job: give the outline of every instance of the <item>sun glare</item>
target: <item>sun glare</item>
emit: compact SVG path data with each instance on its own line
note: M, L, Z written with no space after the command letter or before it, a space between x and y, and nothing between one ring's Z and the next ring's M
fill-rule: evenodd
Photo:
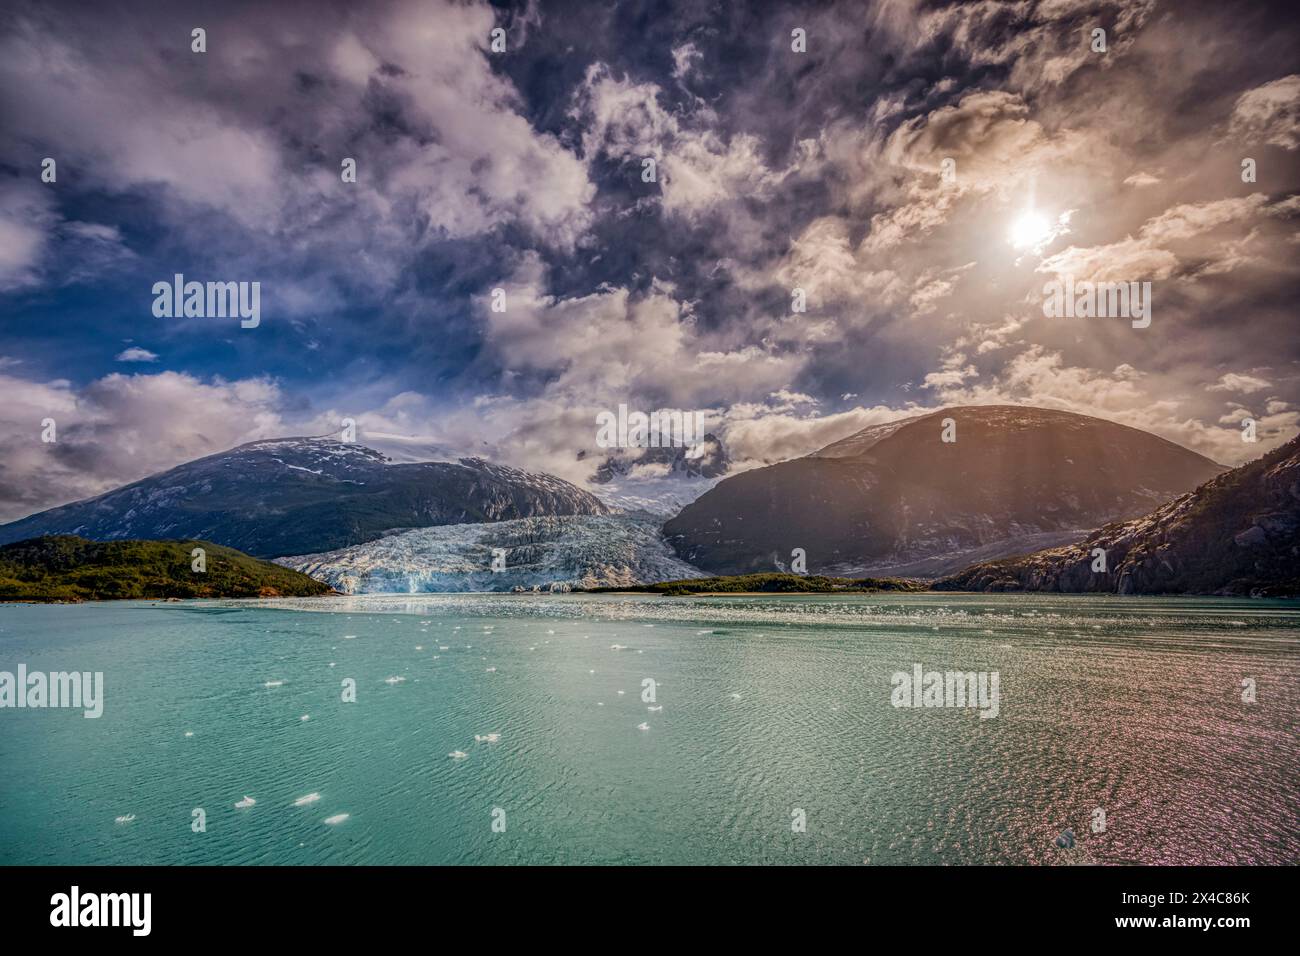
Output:
M1024 214L1013 224L1010 234L1010 242L1017 248L1031 248L1044 242L1051 235L1051 225L1045 217L1035 212L1030 211Z

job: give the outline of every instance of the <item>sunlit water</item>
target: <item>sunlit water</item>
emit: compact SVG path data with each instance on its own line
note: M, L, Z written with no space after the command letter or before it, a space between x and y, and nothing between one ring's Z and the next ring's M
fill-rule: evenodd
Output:
M1300 604L1263 601L943 595L664 599L656 597L438 595L269 602L0 607L0 669L104 671L107 703L98 721L68 710L0 710L0 862L104 864L521 863L1296 863L1300 852ZM999 672L1001 700L996 720L958 709L895 709L890 676L917 663L928 669ZM1053 845L1066 827L1078 836L1072 851ZM343 679L356 679L357 702L341 701ZM206 833L192 832L193 808L206 811ZM641 700L644 678L657 682L654 705ZM1257 703L1242 702L1244 679L1255 681ZM796 809L806 814L807 832L792 832ZM1104 832L1091 829L1097 807L1106 811Z

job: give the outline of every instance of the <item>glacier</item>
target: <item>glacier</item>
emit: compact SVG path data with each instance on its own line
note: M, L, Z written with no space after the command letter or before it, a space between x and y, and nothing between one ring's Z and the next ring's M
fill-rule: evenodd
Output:
M399 532L370 542L321 553L276 558L276 563L303 572L345 594L508 591L515 590L563 591L578 587L623 586L667 580L710 576L676 557L661 535L659 519L647 512L612 515L541 516L493 522L436 526ZM504 550L504 571L491 571L495 549Z

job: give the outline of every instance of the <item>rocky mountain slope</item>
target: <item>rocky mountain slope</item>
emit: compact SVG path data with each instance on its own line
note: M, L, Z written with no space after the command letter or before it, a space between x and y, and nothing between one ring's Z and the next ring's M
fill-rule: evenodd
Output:
M331 588L303 574L206 541L130 541L96 542L73 536L54 536L27 540L0 547L0 601L69 601L115 599L311 596L328 593ZM194 571L192 551L201 547L204 552L204 571Z
M280 558L276 562L307 574L345 593L397 592L508 591L515 589L620 586L700 576L699 570L678 560L659 535L658 519L648 515L534 517L486 524L461 524L412 530L332 552ZM504 571L492 572L494 548L504 550Z
M471 522L491 522L540 515L604 515L610 510L591 494L554 476L534 474L472 458L451 462L395 463L368 447L326 438L292 438L253 442L181 466L90 499L55 508L0 527L0 544L43 535L73 534L100 541L133 538L201 538L264 557L325 551L373 540L392 530Z
M665 537L683 560L717 574L780 569L790 563L792 548L805 549L808 573L934 575L969 563L1077 540L1102 523L1138 516L1222 472L1224 467L1178 445L1136 429L1078 414L1020 406L976 406L954 408L866 429L807 457L727 477L665 524ZM944 419L954 419L956 441L943 442Z
M975 566L935 583L936 590L1006 591L1019 590L1137 594L1185 593L1280 596L1300 596L1300 440L1300 436L1264 457L1219 476L1138 519L1105 526L1077 544ZM1094 549L1105 550L1106 572L1094 571Z

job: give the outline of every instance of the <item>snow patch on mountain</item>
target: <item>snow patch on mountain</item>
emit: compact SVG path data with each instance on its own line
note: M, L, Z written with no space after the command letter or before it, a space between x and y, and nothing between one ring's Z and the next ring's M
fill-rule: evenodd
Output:
M625 511L642 511L662 517L671 517L709 490L721 480L722 476L711 477L693 476L689 477L671 473L658 476L648 476L638 473L604 483L589 485L588 490L610 508Z
M658 518L645 513L602 516L545 516L478 524L458 524L410 530L374 541L324 553L278 558L276 563L303 572L347 594L533 590L565 590L575 587L624 586L635 584L707 576L675 556L660 535ZM494 548L504 550L505 571L493 572Z
M844 458L855 457L865 454L876 444L892 435L900 429L918 420L921 416L911 416L890 422L871 426L824 447L806 456L812 458Z

